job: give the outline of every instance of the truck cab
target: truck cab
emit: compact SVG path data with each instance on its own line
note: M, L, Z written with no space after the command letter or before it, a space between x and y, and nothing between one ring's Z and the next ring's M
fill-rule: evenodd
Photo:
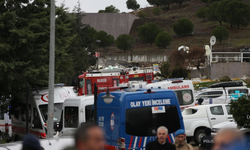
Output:
M187 108L186 107L182 113L186 132L186 134L188 139L194 138L195 143L199 144L200 142L201 137L205 135L205 128L211 128L215 125L222 122L233 120L232 113L231 115L229 111L230 109L230 105L224 104L213 104L209 105L205 105L195 106Z
M91 121L90 116L94 101L94 96L92 95L88 96L81 96L73 98L67 98L63 104L62 121L62 128L60 136L72 136L81 123L86 122L90 119Z
M104 98L106 93L101 93L98 95L97 106L97 122L99 126L103 128L106 133L106 138L107 144L104 148L109 150L122 149L136 149L140 150L145 149L146 145L148 142L156 140L156 134L158 126L165 126L169 129L168 142L173 143L174 141L174 133L179 129L184 129L184 126L178 100L175 93L171 90L164 90L158 89L150 91L150 89L146 90L140 89L140 91L128 92L123 91L121 92L110 92L113 97L113 101L110 103L105 103Z

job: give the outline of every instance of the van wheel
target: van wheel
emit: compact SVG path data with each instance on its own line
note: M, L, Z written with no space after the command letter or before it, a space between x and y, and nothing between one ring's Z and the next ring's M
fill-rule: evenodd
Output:
M199 145L202 137L205 136L205 129L198 129L195 133L194 138L194 142L198 145Z

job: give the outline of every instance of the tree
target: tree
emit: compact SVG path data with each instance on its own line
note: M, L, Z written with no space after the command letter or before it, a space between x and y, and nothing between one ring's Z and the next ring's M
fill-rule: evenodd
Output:
M96 40L95 35L97 32L94 28L82 23L82 18L85 16L81 13L81 9L79 1L78 4L73 10L73 14L72 12L73 18L74 18L72 24L72 31L75 35L70 47L71 47L71 54L74 58L73 64L74 68L74 76L76 77L84 71L88 69L89 66L94 66L96 63L96 57L94 56L95 50L94 44Z
M106 46L107 47L114 43L114 37L112 35L108 34L104 31L100 31L96 33L95 36L96 39L101 41L98 45L98 46L104 48L102 49L106 50Z
M194 25L189 19L185 18L180 18L177 23L173 24L173 29L174 31L177 35L182 36L191 35L191 33L192 33L194 29Z
M143 11L139 11L138 14L139 18L145 18L147 15L147 13Z
M207 57L205 56L205 52L204 48L196 46L194 46L189 49L190 48L186 47L186 51L180 50L179 52L177 49L171 52L170 57L171 68L172 70L175 66L179 66L183 68L192 67L192 66L197 68L198 71L201 78L200 66L205 63Z
M220 24L221 25L223 24L221 23L226 21L226 14L224 13L225 7L228 1L229 0L224 0L226 1L216 1L209 5L209 7L207 9L207 18L212 21L218 21Z
M150 43L152 46L152 43L154 43L156 38L158 34L159 33L163 30L162 29L154 23L147 23L138 27L138 37L143 41L147 43Z
M147 0L147 1L150 5L159 6L159 4L158 0Z
M109 6L108 6L104 9L106 10L99 10L98 14L99 13L118 13L121 11L114 6L112 5Z
M203 22L206 17L207 11L207 7L203 7L201 8L196 12L196 16L199 18L203 19Z
M165 62L165 64L164 62L160 68L161 73L163 77L168 78L169 78L171 74L170 69L170 62Z
M136 10L140 8L140 6L137 2L136 0L127 0L126 5L127 3L127 8L129 9Z
M188 71L184 68L181 66L176 66L172 68L174 69L171 69L171 65L170 62L165 62L160 68L160 70L162 74L163 77L168 78L176 78L181 77L186 78L188 75Z
M159 5L163 5L168 7L166 8L169 9L170 4L174 3L174 0L156 0Z
M50 15L50 1L48 0L43 1L39 0L30 1L18 0L5 0L3 6L1 1L0 4L0 47L1 51L0 55L1 59L0 68L0 83L4 85L0 87L0 94L1 99L6 100L11 94L12 104L25 98L25 90L27 82L30 86L30 88L40 88L48 86L49 55ZM87 53L82 46L86 34L80 34L81 29L87 29L80 25L76 16L68 14L63 4L59 7L56 7L56 14L57 18L55 23L56 27L55 48L55 83L63 83L70 85L73 75L79 75L77 71L82 71L90 66L88 66L91 59L88 59ZM81 54L82 57L76 60L76 56ZM80 65L85 64L84 67ZM84 45L88 45L85 42Z
M172 37L166 32L160 32L157 36L156 40L155 41L156 46L160 48L165 48L171 44Z
M233 116L234 119L239 127L250 128L250 118L249 120L250 114L250 96L243 96L241 97L236 100L231 100L230 107L230 112Z
M153 14L159 17L162 13L162 9L158 7L155 7L153 10Z
M179 8L181 8L182 3L187 1L191 1L189 0L175 0L175 3L179 4Z
M227 21L231 24L231 26L232 28L235 23L237 25L238 29L240 29L240 25L243 26L247 26L249 25L250 17L250 6L248 4L238 1L229 1L225 7L225 11Z
M214 29L213 34L216 38L217 39L220 41L220 45L223 39L224 40L228 39L229 35L229 31L224 27L223 26L219 26Z
M131 62L132 60L133 52L135 41L135 39L129 35L127 34L123 34L119 36L118 36L115 42L116 47L124 51L124 54L127 50L131 52L130 55L131 53Z

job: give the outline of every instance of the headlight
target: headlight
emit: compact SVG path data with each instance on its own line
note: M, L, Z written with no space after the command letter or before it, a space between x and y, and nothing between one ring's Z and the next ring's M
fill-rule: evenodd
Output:
M210 130L214 133L216 133L221 129L217 128L213 128Z

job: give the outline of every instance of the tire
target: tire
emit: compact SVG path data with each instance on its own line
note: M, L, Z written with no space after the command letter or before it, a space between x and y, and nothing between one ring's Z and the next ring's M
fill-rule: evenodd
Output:
M200 143L200 141L203 136L205 136L205 129L198 129L195 133L194 137L194 141L198 146Z

